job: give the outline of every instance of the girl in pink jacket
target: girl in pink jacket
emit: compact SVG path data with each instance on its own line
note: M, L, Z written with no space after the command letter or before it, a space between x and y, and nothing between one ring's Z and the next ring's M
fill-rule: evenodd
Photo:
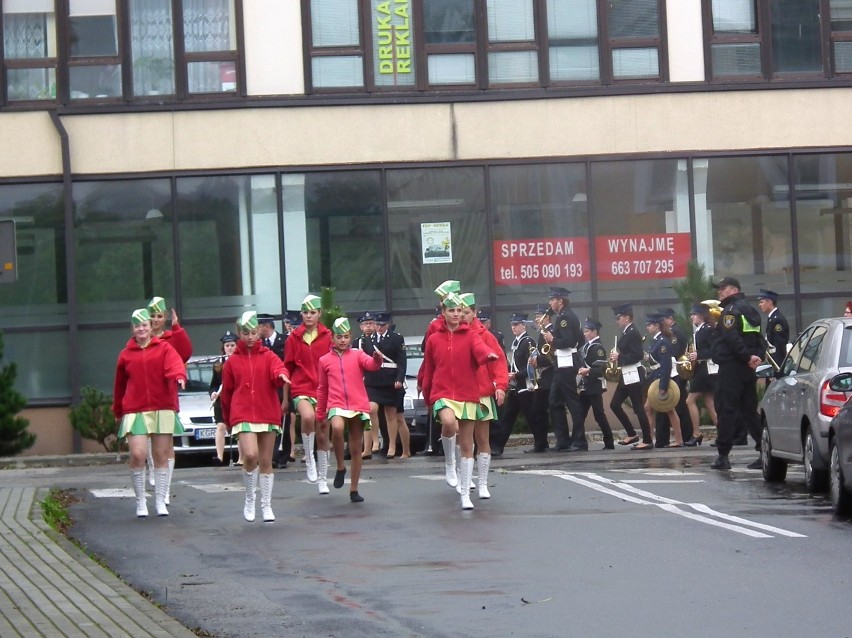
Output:
M320 358L318 364L318 396L316 410L316 420L321 421L329 419L331 423L333 445L337 466L333 484L335 488L343 487L346 470L344 463L344 427L349 426L349 449L353 452L351 456L351 469L350 501L363 502L364 498L359 495L358 488L362 462L361 454L363 431L370 428L370 404L362 377L365 370L375 371L381 368L382 354L376 349L371 357L362 351L351 348L351 331L348 318L342 317L334 320L332 350Z

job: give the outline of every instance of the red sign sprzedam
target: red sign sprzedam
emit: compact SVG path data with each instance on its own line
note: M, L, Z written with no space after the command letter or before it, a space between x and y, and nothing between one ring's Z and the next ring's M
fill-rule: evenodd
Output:
M567 282L586 282L590 280L588 239L584 238L537 238L532 239L498 240L493 242L494 280L496 285L516 285Z

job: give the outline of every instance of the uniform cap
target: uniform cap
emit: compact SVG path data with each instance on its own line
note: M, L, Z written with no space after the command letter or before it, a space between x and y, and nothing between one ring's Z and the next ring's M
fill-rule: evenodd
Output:
M572 293L563 287L549 287L548 297L549 299L558 298L566 298Z
M671 308L658 308L656 312L664 317L674 318L676 314L675 310Z
M767 299L774 303L777 301L778 295L776 292L769 290L764 289L760 289L758 296L757 295L758 300Z
M542 315L546 313L550 310L550 308L548 304L538 304L536 308L535 314L539 314Z
M490 310L484 310L480 309L482 310L478 310L477 315L480 320L491 320L492 316L492 314Z
M358 322L363 323L367 321L376 321L376 314L367 311L358 317Z
M459 295L451 292L444 297L442 303L445 308L451 308L462 307L465 305Z
M340 335L345 334L351 332L350 324L348 318L344 317L340 317L334 320L332 329L334 333Z
M265 324L274 325L274 319L272 315L265 313L261 313L257 315L258 324Z
M383 312L375 313L375 320L377 324L381 325L385 325L389 324L392 316L388 313Z
M633 314L633 308L632 304L626 303L628 304L624 304L612 307L613 313L614 311L615 316Z
M251 310L249 311L245 311L237 321L237 326L243 330L251 330L257 328L258 324L257 314L256 311Z
M741 286L739 280L733 277L725 277L717 283L713 283L713 287L717 289L722 288L729 286L735 287L739 290L741 290Z
M456 280L446 280L437 287L434 292L440 297L444 297L448 294L452 292L456 293L460 292L460 282Z
M647 324L655 323L656 324L662 324L664 317L663 315L655 313L647 315L645 320Z
M131 317L131 321L132 325L137 326L144 322L150 322L151 318L147 308L141 308L133 311Z
M304 313L304 311L321 310L321 298L312 294L308 294L303 300L301 305L301 309Z
M468 307L473 307L476 305L475 294L471 292L466 292L458 294L463 306Z
M705 313L709 311L709 306L702 303L693 303L691 309L690 314L704 315Z
M510 320L512 324L523 323L528 322L528 314L524 313L513 313Z
M166 311L166 306L165 299L161 297L153 297L149 302L147 306L147 310L151 313L162 313Z
M587 318L584 322L582 328L590 330L599 331L603 325L596 320L592 318Z
M220 338L221 343L236 342L237 340L237 336L229 330Z

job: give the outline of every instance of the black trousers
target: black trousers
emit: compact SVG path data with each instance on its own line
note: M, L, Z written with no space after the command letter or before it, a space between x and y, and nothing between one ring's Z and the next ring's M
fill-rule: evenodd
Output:
M613 444L613 434L604 409L603 398L603 394L589 394L581 391L580 396L583 417L579 424L575 426L573 436L574 445L580 447L587 447L587 443L585 437L585 430L584 423L591 408L597 424L603 436L604 444Z
M576 371L574 367L562 367L554 370L549 399L549 410L551 422L556 439L556 449L563 449L571 446L571 437L567 421L566 406L574 426L582 422L582 411L576 383Z
M759 445L761 434L760 420L757 410L758 405L756 388L757 380L754 370L742 363L733 362L725 364L720 364L715 399L718 420L717 429L717 450L720 456L727 456L731 449L738 429L744 427Z
M503 408L503 413L498 421L492 421L491 428L491 444L492 450L502 451L507 443L516 420L519 414L523 413L531 432L533 431L534 411L534 392L527 390L520 392L513 390L507 393Z
M530 428L534 441L534 447L541 449L548 449L549 416L549 401L550 387L536 389L533 393L533 417L530 424Z
M609 406L625 430L628 436L632 437L636 435L636 431L623 408L624 402L629 398L631 402L632 408L638 419L642 433L643 443L652 444L651 431L650 425L644 410L644 383L641 381L627 386L620 380Z

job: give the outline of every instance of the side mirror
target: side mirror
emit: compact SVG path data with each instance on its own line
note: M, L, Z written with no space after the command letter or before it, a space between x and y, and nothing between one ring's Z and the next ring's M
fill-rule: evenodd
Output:
M848 372L844 372L832 377L829 382L829 386L832 391L843 392L852 392L852 373Z
M772 365L768 364L761 364L756 368L755 373L758 378L766 378L768 379L775 378L775 370Z

